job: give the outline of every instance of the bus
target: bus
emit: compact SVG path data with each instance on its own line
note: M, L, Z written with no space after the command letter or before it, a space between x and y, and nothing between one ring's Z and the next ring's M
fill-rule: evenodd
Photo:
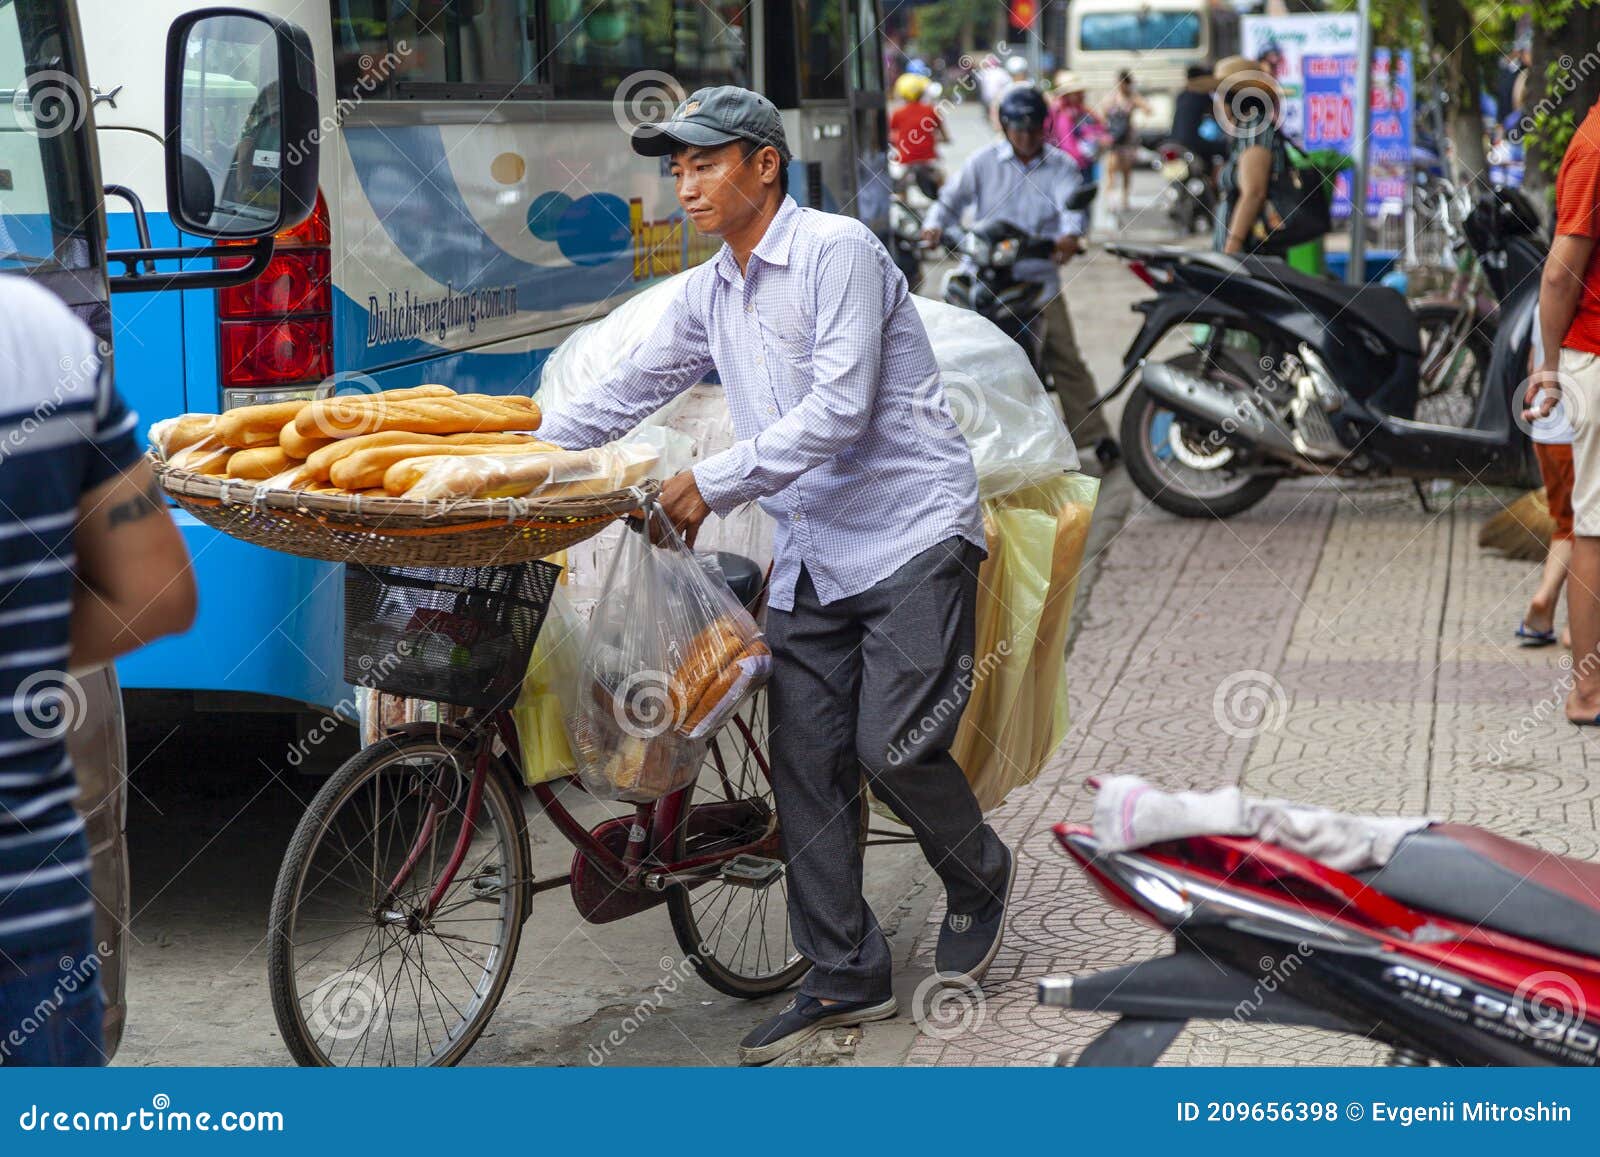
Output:
M575 327L715 252L718 243L696 234L677 207L667 166L632 154L624 131L703 85L735 82L767 93L780 108L794 153L790 190L801 204L856 215L886 235L889 195L877 0L269 0L243 6L293 19L313 38L319 104L320 188L313 216L281 237L267 274L246 286L166 295L130 294L117 313L120 388L146 423L175 414L314 395L442 382L464 392L537 394L542 361ZM119 668L125 689L173 692L198 706L332 710L349 701L343 674L341 568L240 543L177 512L200 580L200 613L193 631L127 658ZM161 36L173 16L196 6L173 0L142 0L133 19L124 0L80 0L104 178L147 206L161 204ZM214 115L230 123L200 126L183 146L209 163L253 113L242 88L235 108L218 99ZM132 246L138 223L129 203L107 205L113 245ZM154 245L178 243L174 224L149 207L143 213ZM255 148L304 149L306 142L256 139ZM226 79L200 74L192 79L226 96Z
M1219 60L1240 51L1239 14L1224 0L1073 0L1068 15L1066 65L1079 75L1095 101L1113 89L1119 71L1129 69L1153 111L1138 120L1138 127L1146 140L1169 135L1176 93L1184 86L1188 66L1212 67Z

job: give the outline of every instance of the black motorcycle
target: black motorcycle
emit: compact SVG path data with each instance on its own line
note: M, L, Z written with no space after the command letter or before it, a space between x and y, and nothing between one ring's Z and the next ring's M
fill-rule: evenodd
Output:
M1402 294L1381 285L1352 286L1298 272L1280 260L1158 247L1110 246L1158 295L1133 307L1146 319L1125 357L1124 374L1102 403L1138 378L1122 414L1121 443L1130 475L1145 495L1169 512L1192 517L1228 517L1259 503L1282 478L1299 475L1436 479L1531 487L1539 483L1528 436L1518 424L1536 311L1537 265L1516 284L1507 277L1485 363L1471 375L1456 374L1460 350L1440 350L1441 330L1424 330ZM1522 263L1541 245L1496 193L1484 193L1492 202L1482 219L1494 232L1475 241L1486 265L1498 250ZM1419 397L1439 402L1438 375L1443 373L1464 396L1439 412L1465 412L1465 422L1446 422L1418 409ZM1154 349L1170 335L1184 335L1190 348L1179 356L1152 362Z
M1057 239L1032 234L1004 220L990 220L965 231L955 227L946 231L943 244L949 252L966 258L970 266L947 273L941 290L945 302L973 311L990 320L1023 348L1036 368L1039 364L1040 344L1030 326L1045 299L1045 283L1019 280L1014 273L1017 261L1050 259ZM1083 184L1069 197L1067 209L1083 213L1091 207L1099 189L1096 184Z
M1168 183L1159 201L1179 238L1206 233L1214 229L1218 203L1218 192L1213 163L1207 158L1188 150L1179 141L1169 140L1161 144L1158 151L1162 164L1161 173Z

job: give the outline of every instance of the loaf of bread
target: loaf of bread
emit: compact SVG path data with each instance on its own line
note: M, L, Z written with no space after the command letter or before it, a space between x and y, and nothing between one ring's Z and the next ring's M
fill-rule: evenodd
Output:
M185 414L177 417L156 422L150 427L150 441L166 459L216 433L218 414Z
M243 449L278 444L282 427L311 404L305 399L241 407L220 414L215 431L224 444L236 449Z
M236 451L224 445L214 433L180 451L169 459L169 463L173 468L211 476L220 476L226 473L229 460Z
M641 482L660 459L656 449L643 444L608 446L581 451L549 449L546 453L466 459L423 459L392 470L384 477L384 486L391 493L421 500L517 497L559 498L608 493Z
M441 399L455 397L455 391L443 385L431 384L379 392L336 395L314 401L295 417L296 432L307 438L346 438L376 432L384 428L378 424L378 419L386 407L398 401L417 399Z
M267 480L297 465L279 445L272 445L237 451L227 462L227 473L230 477L254 480Z
M750 642L716 677L704 691L680 727L685 734L692 733L706 718L733 691L740 680L750 676L744 665L745 660L751 660L770 655L770 651L762 641L758 639Z
M330 480L336 485L353 491L387 486L386 472L401 461L415 461L434 456L472 456L502 454L525 454L529 448L526 443L498 444L454 443L441 442L427 443L403 443L360 450L335 462L330 470Z
M745 646L746 638L730 617L723 616L704 628L691 642L682 661L669 679L668 692L675 723L685 726L696 704Z
M526 431L536 429L540 420L539 408L529 398L517 402L477 395L448 397L414 397L397 399L385 393L347 399L329 399L311 404L294 419L297 431L303 435L344 437L398 430L432 434L479 432Z
M303 461L318 449L336 442L332 437L309 437L300 433L292 422L286 422L281 429L279 437L279 445L290 458Z
M395 430L338 440L312 453L306 463L317 476L324 480L330 478L333 465L342 459L360 451L372 448L399 445L502 445L531 447L536 449L547 445L526 434L506 433L475 433L440 435Z

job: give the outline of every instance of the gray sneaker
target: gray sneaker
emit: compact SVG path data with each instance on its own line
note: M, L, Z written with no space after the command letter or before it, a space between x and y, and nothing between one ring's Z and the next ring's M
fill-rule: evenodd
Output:
M981 982L1002 944L1005 918L1015 877L1015 860L1010 848L1004 848L1007 859L1005 893L979 913L959 914L950 912L941 926L935 954L935 970L944 987L973 987Z

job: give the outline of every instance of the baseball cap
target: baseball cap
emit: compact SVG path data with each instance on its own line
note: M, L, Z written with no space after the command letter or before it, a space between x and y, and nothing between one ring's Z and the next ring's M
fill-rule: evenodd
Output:
M660 157L684 146L717 147L740 139L775 148L786 163L791 157L778 111L771 101L756 92L736 86L716 86L697 90L677 106L672 115L664 122L641 124L631 133L633 150L641 156Z

